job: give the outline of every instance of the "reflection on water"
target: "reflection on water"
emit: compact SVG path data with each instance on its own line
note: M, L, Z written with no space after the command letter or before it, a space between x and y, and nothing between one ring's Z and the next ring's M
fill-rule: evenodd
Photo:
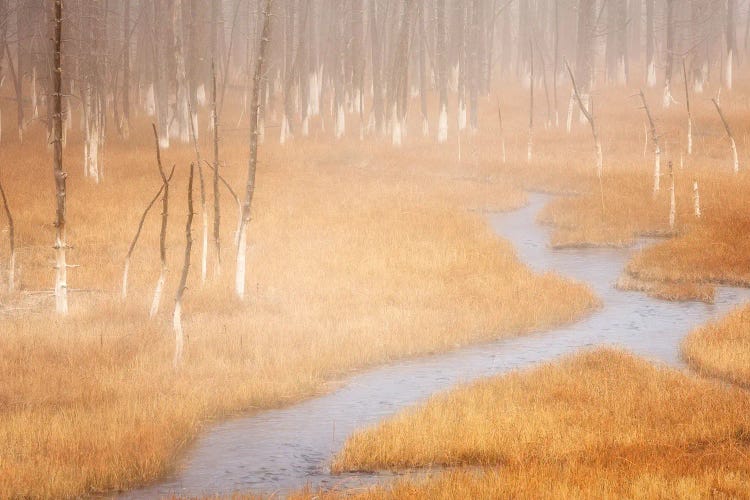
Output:
M750 291L744 289L718 288L715 305L696 302L673 303L652 299L641 293L616 290L613 286L633 249L588 249L552 250L548 247L549 230L535 224L535 216L548 199L547 195L531 194L529 206L512 213L492 216L490 222L497 233L514 244L520 258L536 271L551 271L588 283L602 300L603 308L579 323L546 332L469 347L446 354L404 361L352 377L345 386L332 393L282 409L264 411L250 417L232 420L212 427L192 447L174 475L151 487L128 493L126 497L145 498L176 494L191 496L247 491L282 494L309 484L312 488L349 487L368 484L384 476L362 475L331 476L327 464L348 435L424 398L459 383L539 363L579 349L599 345L618 346L648 358L680 366L679 343L692 328L724 313L735 305L750 298Z

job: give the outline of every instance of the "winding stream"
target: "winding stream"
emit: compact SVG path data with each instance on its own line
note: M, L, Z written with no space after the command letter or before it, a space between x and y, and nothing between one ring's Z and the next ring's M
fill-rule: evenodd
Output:
M309 485L313 488L352 487L369 484L380 478L372 475L352 475L332 476L328 471L328 463L348 435L452 385L546 361L582 348L605 344L624 348L644 357L683 367L679 354L679 343L691 329L725 313L734 306L750 298L750 290L721 287L717 291L715 305L696 302L677 303L655 300L641 293L616 290L613 285L634 249L589 249L551 250L548 245L549 229L535 224L536 215L550 197L545 195L530 194L528 206L514 212L490 216L490 223L496 232L513 243L520 258L535 271L553 271L589 284L604 303L601 309L578 323L541 333L476 345L445 354L402 361L354 376L341 388L331 393L286 408L263 411L248 417L231 420L212 427L194 443L175 473L158 484L127 493L126 498L151 498L173 494L191 496L248 491L282 495L286 492Z

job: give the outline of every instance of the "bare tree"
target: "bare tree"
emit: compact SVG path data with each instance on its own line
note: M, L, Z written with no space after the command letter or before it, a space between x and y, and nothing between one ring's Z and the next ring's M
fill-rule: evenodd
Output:
M239 234L239 241L237 252L235 283L235 291L240 299L244 299L245 289L246 259L247 247L247 230L250 220L252 200L255 188L255 181L257 164L258 144L258 121L261 107L260 92L267 48L269 44L272 0L265 0L263 12L264 19L257 59L253 80L253 87L250 117L250 154L248 164L248 174L245 197L243 204L243 214Z
M169 195L169 186L170 180L167 176L162 165L160 146L160 135L157 129L156 125L152 125L155 140L157 163L158 168L162 181L162 207L160 237L160 259L161 265L159 278L155 289L150 312L150 317L154 317L158 312L161 298L166 279L167 270L166 249L166 238L168 219Z
M712 101L718 113L727 135L730 143L730 148L732 153L733 165L733 170L736 175L739 171L739 162L737 149L736 142L733 135L732 131L724 115L717 99L713 97Z
M191 162L189 171L187 201L188 207L188 212L185 230L186 242L183 265L179 284L177 289L175 301L175 306L173 314L173 328L175 335L175 348L173 362L175 368L179 367L182 361L184 341L184 336L182 324L182 301L186 286L190 266L192 243L192 239L193 203L193 190L194 164Z
M654 145L655 158L654 165L654 173L653 178L654 182L653 187L653 193L655 197L660 190L661 166L661 150L659 141L659 137L657 133L656 126L647 103L645 96L642 90L640 90L639 94L642 105L647 117L650 128L650 135Z
M53 111L52 115L53 123L53 166L56 190L56 215L55 222L56 234L55 239L56 261L55 265L56 269L55 287L56 309L58 314L64 315L68 314L67 279L67 270L68 266L66 256L67 245L66 232L66 184L67 174L63 168L62 132L63 128L62 113L62 30L63 26L62 5L62 0L53 0L54 22L52 79L53 85L52 94L49 99L53 104Z
M601 179L603 170L603 157L601 144L599 138L593 113L593 100L588 101L591 108L587 109L583 102L576 83L574 75L566 59L565 64L571 79L574 94L579 105L580 110L587 120L590 125L595 145L596 169L598 178Z
M15 289L15 263L16 259L15 242L15 227L13 218L2 182L0 181L0 198L2 201L5 214L8 221L8 232L9 248L10 254L8 268L8 291L12 293Z

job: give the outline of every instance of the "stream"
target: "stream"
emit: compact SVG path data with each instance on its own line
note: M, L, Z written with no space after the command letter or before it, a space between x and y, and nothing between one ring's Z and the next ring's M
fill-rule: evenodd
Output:
M330 393L285 408L267 410L214 425L199 437L180 462L175 473L156 484L124 494L124 498L157 498L169 495L196 496L247 492L280 495L308 485L312 488L357 488L387 479L388 475L358 474L330 475L328 464L350 434L457 384L551 360L577 350L602 345L620 347L649 359L684 368L679 352L679 343L694 327L721 316L750 297L750 290L724 287L717 288L715 304L696 302L670 302L653 299L642 293L617 290L613 287L629 257L643 242L630 249L612 249L596 248L553 250L548 245L551 229L535 224L536 216L551 196L530 193L528 205L517 211L489 216L489 222L496 233L513 244L520 259L537 272L552 271L588 284L602 301L603 307L579 322L544 332L475 345L444 354L400 361L353 376L341 387Z

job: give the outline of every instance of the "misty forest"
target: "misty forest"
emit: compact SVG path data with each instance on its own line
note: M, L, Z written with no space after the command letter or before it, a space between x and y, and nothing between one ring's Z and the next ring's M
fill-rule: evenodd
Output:
M750 0L0 0L0 498L444 498L746 498L750 493L750 85Z

